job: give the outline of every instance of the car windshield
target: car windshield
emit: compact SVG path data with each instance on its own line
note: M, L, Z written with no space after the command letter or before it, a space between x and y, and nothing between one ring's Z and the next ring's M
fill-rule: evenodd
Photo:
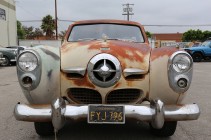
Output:
M211 46L211 41L206 41L202 43L202 46Z
M139 27L137 26L126 25L116 24L90 24L86 25L78 25L74 26L72 30L68 39L68 41L73 42L81 41L98 40L106 39L109 40L120 40L124 41L137 42L141 43L144 42L144 39L141 31Z

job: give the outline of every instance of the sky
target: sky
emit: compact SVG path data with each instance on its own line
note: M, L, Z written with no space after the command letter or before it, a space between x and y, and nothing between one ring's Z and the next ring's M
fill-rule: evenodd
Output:
M123 11L123 6L121 5L126 3L135 4L132 6L134 15L130 19L134 21L138 22L145 26L145 30L146 30L152 33L182 33L190 29L194 29L207 30L211 31L211 16L210 12L211 8L211 0L82 0L57 0L58 20L69 20L73 21L95 19L115 19L126 20L127 18L126 16L122 15ZM17 20L21 21L40 20L45 16L49 14L54 17L55 13L55 0L16 0L16 12ZM72 22L62 21L58 21L58 31L65 31ZM209 25L207 26L187 26L183 27L153 26L146 26L149 25ZM41 22L22 22L23 25L27 26L40 27Z

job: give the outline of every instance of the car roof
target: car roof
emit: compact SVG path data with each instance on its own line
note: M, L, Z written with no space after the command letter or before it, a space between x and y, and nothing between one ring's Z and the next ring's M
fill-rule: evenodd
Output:
M101 19L97 20L89 20L77 21L72 24L94 24L103 23L101 24L105 23L104 24L108 23L113 24L111 23L116 24L128 24L132 25L130 24L134 25L141 26L141 24L137 22L131 21L121 20L107 19Z

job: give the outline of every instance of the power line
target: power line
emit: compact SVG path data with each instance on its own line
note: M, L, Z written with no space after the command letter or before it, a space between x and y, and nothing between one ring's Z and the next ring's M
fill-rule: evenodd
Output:
M188 25L178 25L180 24L176 25L151 25L149 24L147 25L148 24L142 26L154 27L152 26L157 27L201 27L205 26L203 27L207 26L211 26L211 24L196 24L192 25L194 24Z
M60 20L58 21L67 22L77 22L74 20Z
M17 6L24 11L33 17L36 17L41 18L39 17L33 13L31 11L27 10L21 6L17 3L16 6ZM18 2L19 2L19 1L18 0Z
M202 28L202 26L206 27L207 26L211 26L211 24L185 24L187 25L177 24L173 25L165 24L161 25L163 24L143 24L143 26L154 27L197 27L201 26ZM42 20L22 20L19 22L42 22ZM60 19L62 20L58 19L58 21L63 22L76 22L76 20L66 20Z
M19 22L42 22L42 20L22 20Z

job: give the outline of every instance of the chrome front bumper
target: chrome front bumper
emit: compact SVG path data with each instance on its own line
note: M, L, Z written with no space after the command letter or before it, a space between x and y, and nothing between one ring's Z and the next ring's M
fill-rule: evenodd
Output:
M60 98L58 98L50 105L33 105L19 104L19 103L15 106L14 113L16 119L22 121L39 122L43 122L52 121L54 128L58 130L64 126L65 120L76 120L84 118L87 118L88 114L88 105L66 105L64 99ZM133 105L124 105L125 109L125 117L127 118L131 118L136 119L142 121L146 121L151 122L152 126L155 128L162 128L164 121L176 121L195 120L199 118L200 112L199 108L197 104L174 105L164 105L162 101L158 100L156 100L149 104Z

